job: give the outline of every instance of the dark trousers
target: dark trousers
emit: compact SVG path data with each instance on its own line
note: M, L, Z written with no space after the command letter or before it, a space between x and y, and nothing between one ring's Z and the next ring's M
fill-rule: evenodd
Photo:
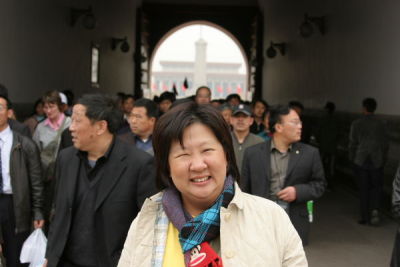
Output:
M393 250L392 255L391 263L390 267L400 267L400 226L397 231L397 232L396 236Z
M335 162L335 154L333 153L321 152L321 159L323 164L325 175L327 182L328 187L329 189L333 189L334 185L333 178L334 178Z
M375 168L370 161L366 161L362 166L356 166L356 174L359 188L360 198L360 210L361 220L370 221L371 211L375 209L378 210L380 206L382 188L383 184L383 168Z
M22 246L24 242L28 237L30 233L28 231L20 233L15 233L16 225L14 212L13 199L11 195L0 194L0 225L2 233L3 241L2 247L3 249L3 254L6 260L7 267L11 267L28 266L28 264L21 264L19 259Z

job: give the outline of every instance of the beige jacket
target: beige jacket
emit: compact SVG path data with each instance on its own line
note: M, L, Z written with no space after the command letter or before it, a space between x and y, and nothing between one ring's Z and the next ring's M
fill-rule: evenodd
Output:
M308 266L301 241L289 218L282 208L269 200L244 193L235 184L235 196L227 208L221 208L220 242L221 246L220 251L224 266L261 266L265 267L292 266ZM162 192L161 192L146 200L141 211L131 225L118 266L119 267L148 266L160 266L164 252L167 227L161 224L168 224L168 220L160 220L165 214L162 208L161 200ZM160 236L160 228L164 234ZM161 247L162 252L155 249ZM159 261L155 260L155 256L159 258Z

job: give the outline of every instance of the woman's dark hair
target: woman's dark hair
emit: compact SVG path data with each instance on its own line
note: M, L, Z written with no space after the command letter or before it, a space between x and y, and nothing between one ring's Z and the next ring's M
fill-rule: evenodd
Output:
M171 109L162 116L157 122L154 129L152 142L155 154L155 160L157 168L157 175L156 182L159 189L161 190L167 187L175 187L171 179L170 174L169 161L168 161L171 145L175 141L179 141L182 145L183 139L183 135L186 128L196 123L202 124L209 128L222 145L226 158L228 166L227 174L230 174L238 182L240 175L236 162L230 131L228 126L219 111L210 105L199 105L194 102L187 103L183 103Z
M160 103L165 100L168 100L172 102L172 103L175 102L176 98L175 94L171 92L167 91L165 92L164 92L160 95L158 100L159 102Z
M276 124L281 122L281 117L289 114L291 109L293 109L291 107L282 105L278 105L276 106L271 108L269 112L270 113L269 122L269 129L271 133L274 133L276 131L275 126Z
M50 103L50 104L54 104L58 106L59 111L62 111L62 106L63 106L59 92L55 90L51 91L49 91L45 93L45 94L42 98L43 104Z
M43 103L42 98L40 98L36 100L34 104L33 111L32 115L36 115L36 111L37 107L41 104L43 105Z
M85 106L86 110L85 115L93 122L104 120L107 122L107 126L110 133L115 134L120 127L123 120L123 116L121 111L119 109L116 100L108 96L100 94L86 94L79 99L77 103Z
M251 107L254 108L257 103L262 103L260 104L264 105L266 112L269 108L269 107L268 103L264 100L260 98L255 98L251 103Z

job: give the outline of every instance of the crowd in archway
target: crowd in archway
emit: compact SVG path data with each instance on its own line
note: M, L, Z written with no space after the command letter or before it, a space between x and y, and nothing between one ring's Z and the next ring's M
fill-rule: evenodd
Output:
M71 91L49 91L35 102L33 115L22 122L18 121L6 88L0 85L0 244L8 266L21 266L19 255L24 241L33 229L42 228L48 238L45 266L226 266L248 265L253 266L308 266L303 247L309 243L310 224L314 220L313 207L315 201L334 186L335 155L338 127L333 115L335 110L335 104L329 101L325 107L326 114L318 127L312 127L303 117L304 106L297 101L271 107L262 99L255 99L251 102L242 101L239 95L233 94L222 100L212 100L211 91L207 86L199 87L194 96L178 100L173 92L165 92L152 100L122 93L114 97L99 94L82 96L75 103ZM352 123L349 135L349 159L354 165L360 192L360 224L378 226L380 222L380 203L383 174L389 143L384 124L373 115L378 105L373 98L366 98L362 103L364 115ZM400 217L399 172L394 181L393 205L395 216ZM399 266L399 248L400 236L398 232L391 266Z

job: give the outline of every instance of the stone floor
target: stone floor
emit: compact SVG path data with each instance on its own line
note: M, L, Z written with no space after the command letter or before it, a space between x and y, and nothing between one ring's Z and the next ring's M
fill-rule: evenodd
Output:
M315 205L315 220L311 228L310 243L305 249L310 267L371 267L389 266L392 249L397 226L396 222L387 216L382 216L382 221L379 227L366 226L357 224L358 214L358 200L355 196L344 189L338 189L333 192L327 192Z

